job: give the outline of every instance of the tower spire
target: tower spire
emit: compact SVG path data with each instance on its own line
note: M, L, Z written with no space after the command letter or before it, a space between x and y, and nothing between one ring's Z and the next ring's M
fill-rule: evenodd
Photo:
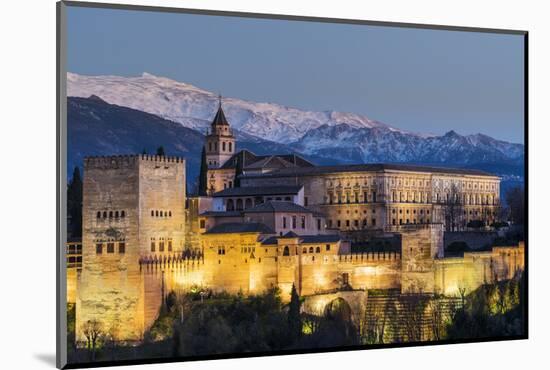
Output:
M221 91L218 95L219 103L218 109L221 109L222 103L222 98Z

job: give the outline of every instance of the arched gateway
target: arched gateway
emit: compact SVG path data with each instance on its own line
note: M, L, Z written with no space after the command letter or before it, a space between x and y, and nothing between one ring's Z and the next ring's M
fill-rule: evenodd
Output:
M304 302L302 306L302 312L319 316L337 316L347 320L351 320L355 325L359 325L362 317L364 316L366 308L368 293L363 290L352 290L348 291L342 291L327 293L322 293L304 297Z

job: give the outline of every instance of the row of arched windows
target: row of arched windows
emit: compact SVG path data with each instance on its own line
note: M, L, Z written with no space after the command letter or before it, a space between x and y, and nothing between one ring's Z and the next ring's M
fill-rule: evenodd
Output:
M321 253L321 247L319 246L313 247L315 246L310 246L309 248L304 246L303 248L302 246L302 254L306 254ZM284 246L283 251L283 256L288 256L290 255L290 251L289 246ZM325 244L325 250L329 252L331 248L330 244ZM296 253L298 253L298 249L296 249Z
M224 152L232 152L233 150L233 144L230 140L229 142L222 141L221 144L221 151ZM218 143L216 142L209 142L208 144L209 148L209 152L216 151L218 151Z
M155 210L151 210L151 217L172 217L172 213L171 211Z
M96 215L96 218L99 219L104 218L102 219L113 218L122 218L126 217L126 214L124 210L120 211L116 210L118 211L98 211Z

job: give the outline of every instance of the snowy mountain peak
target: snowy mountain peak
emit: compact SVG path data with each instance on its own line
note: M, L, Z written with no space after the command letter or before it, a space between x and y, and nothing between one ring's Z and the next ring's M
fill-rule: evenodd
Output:
M217 94L192 85L144 72L141 76L135 77L107 76L86 76L68 72L68 96L83 97L95 95L109 103L124 106L154 114L166 119L181 123L183 126L204 131L213 117L217 106ZM331 126L346 124L355 128L369 128L378 127L395 131L401 131L367 117L352 113L329 111L320 112L308 111L272 103L261 103L232 98L224 98L223 105L226 115L233 128L247 134L272 141L283 143L299 140L306 132L324 125Z

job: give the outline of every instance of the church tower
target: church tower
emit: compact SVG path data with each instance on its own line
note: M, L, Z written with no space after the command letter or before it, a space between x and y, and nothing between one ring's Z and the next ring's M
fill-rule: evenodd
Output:
M235 138L233 135L222 108L222 99L220 94L219 99L219 104L217 112L211 124L210 131L207 133L205 146L207 165L209 169L216 169L221 167L235 152Z

